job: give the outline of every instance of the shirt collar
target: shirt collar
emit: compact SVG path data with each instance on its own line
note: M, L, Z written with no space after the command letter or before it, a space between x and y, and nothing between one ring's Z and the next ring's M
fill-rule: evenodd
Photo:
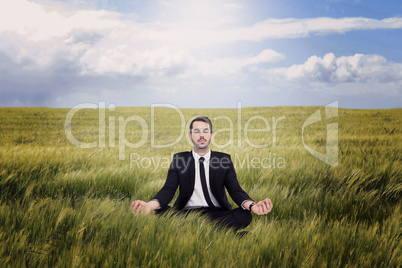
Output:
M201 156L192 150L192 154L196 162L198 162L200 157L201 157ZM211 150L209 150L209 152L203 156L205 160L205 161L209 161L211 154Z

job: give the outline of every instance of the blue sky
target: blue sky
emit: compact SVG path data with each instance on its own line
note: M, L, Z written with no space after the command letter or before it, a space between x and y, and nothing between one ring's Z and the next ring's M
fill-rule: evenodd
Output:
M240 100L242 107L263 106L326 105L335 101L343 108L402 108L402 1L325 0L317 1L290 0L278 1L238 0L150 0L146 1L76 0L59 1L45 0L1 0L0 5L0 107L71 107L83 103L97 103L101 101L118 106L149 106L155 103L171 104L181 108L236 108Z

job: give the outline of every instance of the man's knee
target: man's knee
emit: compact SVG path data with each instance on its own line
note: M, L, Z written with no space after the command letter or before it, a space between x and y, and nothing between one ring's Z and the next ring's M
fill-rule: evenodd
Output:
M242 209L243 208L238 208L233 211L235 215L235 221L238 228L244 228L248 226L252 221L252 216L250 211Z

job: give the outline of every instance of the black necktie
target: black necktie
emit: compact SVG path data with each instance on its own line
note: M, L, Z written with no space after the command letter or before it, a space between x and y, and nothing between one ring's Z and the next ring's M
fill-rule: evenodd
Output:
M199 165L201 182L204 195L205 198L210 208L211 207L215 207L212 202L210 198L206 182L206 179L204 165L203 163L205 159L206 158L202 157L199 160Z

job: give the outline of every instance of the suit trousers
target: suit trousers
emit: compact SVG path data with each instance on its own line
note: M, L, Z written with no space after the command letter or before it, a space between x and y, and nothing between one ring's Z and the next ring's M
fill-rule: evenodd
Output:
M238 208L231 210L226 209L222 208L209 208L209 207L193 209L185 210L175 210L169 206L162 210L156 211L156 215L160 216L169 211L174 210L174 214L175 213L181 214L186 216L192 213L199 213L203 216L205 216L213 222L217 224L219 228L224 228L231 229L235 231L240 229L245 228L250 224L252 220L252 216L250 211L242 209L243 208Z

